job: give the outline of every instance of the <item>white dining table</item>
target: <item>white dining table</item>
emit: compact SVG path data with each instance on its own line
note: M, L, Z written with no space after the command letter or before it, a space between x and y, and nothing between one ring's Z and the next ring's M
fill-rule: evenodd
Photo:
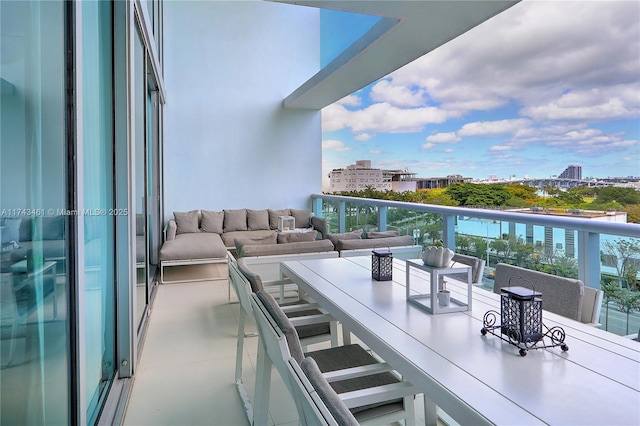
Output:
M405 262L394 258L393 281L376 281L371 278L371 257L354 257L281 262L281 271L390 365L422 391L427 399L427 406L436 405L460 424L478 424L521 425L532 424L573 425L640 425L640 343L545 311L542 319L546 327L561 326L566 333L565 342L570 349L566 352L557 347L529 350L526 356L521 356L517 347L491 334L482 335L483 317L488 310L499 310L500 296L478 287L473 288L473 303L470 311L432 315L406 301ZM453 279L448 282L449 291L462 293L464 282L459 287ZM416 270L414 279L430 280L425 271ZM432 411L425 421L432 425L437 419Z

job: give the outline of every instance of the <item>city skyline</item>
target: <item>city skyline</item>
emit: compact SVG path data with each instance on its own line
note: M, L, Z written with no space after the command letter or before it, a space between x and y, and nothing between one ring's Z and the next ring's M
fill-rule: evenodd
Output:
M584 177L640 176L640 3L634 1L600 2L530 2L524 1L465 34L370 85L322 110L323 136L323 188L328 182L328 171L371 158L372 167L384 169L405 169L422 177L458 174L471 178L546 177L560 174L570 164L581 164ZM322 45L345 43L344 31L340 37L323 34Z

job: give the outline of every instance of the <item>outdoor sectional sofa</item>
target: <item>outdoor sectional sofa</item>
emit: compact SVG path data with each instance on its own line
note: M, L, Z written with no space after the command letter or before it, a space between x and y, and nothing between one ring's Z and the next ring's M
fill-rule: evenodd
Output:
M267 239L275 243L269 252L266 247L251 248L248 243L246 248L254 250L252 255L283 254L329 250L333 250L333 246L322 241L326 231L326 221L322 218L314 217L309 209L284 209L280 210L266 209L261 210L243 209L221 210L223 211L195 210L184 212L174 212L174 218L169 220L165 229L165 241L160 251L161 273L161 282L165 283L165 267L204 264L227 263L229 252L236 252L236 240L251 240L262 243L254 245L264 246ZM306 234L313 235L314 241L294 242L282 242L278 245L278 232L279 216L291 216L295 217L296 230L292 230L289 234ZM194 281L211 279L211 277L193 278Z

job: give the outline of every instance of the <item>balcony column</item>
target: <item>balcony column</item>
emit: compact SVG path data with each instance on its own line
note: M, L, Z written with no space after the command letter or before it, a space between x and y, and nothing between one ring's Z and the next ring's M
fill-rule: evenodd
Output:
M338 232L340 233L344 233L345 231L346 215L346 204L343 200L338 203Z
M456 216L454 215L443 214L443 243L444 247L450 248L450 249L455 251L456 247L455 240L455 220Z
M312 198L312 211L316 217L323 217L323 199L321 198Z
M387 207L385 206L380 206L378 209L378 227L379 231L386 231L387 229Z
M600 234L581 230L577 232L578 240L578 278L584 282L586 286L594 288L600 288L600 277L601 273L600 268L601 264L600 259Z

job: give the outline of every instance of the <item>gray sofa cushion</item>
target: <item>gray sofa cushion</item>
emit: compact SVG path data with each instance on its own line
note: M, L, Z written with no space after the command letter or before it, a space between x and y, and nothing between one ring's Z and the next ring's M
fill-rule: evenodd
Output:
M244 257L244 245L272 245L277 243L277 233L274 231L270 231L269 230L270 234L262 236L234 238L234 243L238 257Z
M214 211L202 210L201 226L201 230L204 232L223 234L224 212L222 211Z
M268 211L266 209L262 210L255 210L247 209L247 230L270 230Z
M363 229L359 229L357 230L343 233L329 234L325 237L329 239L335 246L339 240L360 240L363 234Z
M395 237L400 236L400 235L399 231L395 230L390 230L392 231L372 231L366 232L365 238L370 239L384 238Z
M413 238L409 235L404 236L384 238L366 239L338 240L335 245L336 250L340 251L345 250L371 249L378 248L394 247L415 245Z
M317 231L313 231L309 232L304 232L282 233L277 233L277 244L287 243L291 243L307 241L312 241L316 240Z
M185 260L215 258L226 258L227 251L219 234L213 233L201 233L178 234L174 240L165 241L160 251L160 260L164 261L171 260Z
M257 238L266 236L271 235L275 233L275 231L269 230L258 230L256 231L240 231L226 232L221 235L221 237L226 247L231 248L231 249L235 248L235 239L240 238Z
M278 228L279 222L279 217L282 216L290 216L290 209L276 210L268 209L268 212L270 229L275 230L279 229Z
M328 240L316 240L314 241L310 241L284 244L262 245L245 245L243 248L244 256L248 257L261 256L269 256L273 255L294 254L325 252L329 252L334 250L333 244Z
M174 215L177 226L176 234L191 233L195 233L200 232L198 220L198 210L194 210L187 212L174 212Z
M223 228L224 232L241 231L247 231L247 209L237 209L235 210L224 210L224 223Z
M577 321L581 320L582 307L584 294L584 283L580 280L568 278L552 275L515 266L499 263L496 267L495 273L494 292L500 294L502 287L517 286L530 288L529 281L536 291L542 293L542 305L543 309ZM524 281L518 278L522 278L528 281Z
M295 219L295 228L309 228L312 226L310 221L311 215L311 210L307 209L290 209L291 214Z

